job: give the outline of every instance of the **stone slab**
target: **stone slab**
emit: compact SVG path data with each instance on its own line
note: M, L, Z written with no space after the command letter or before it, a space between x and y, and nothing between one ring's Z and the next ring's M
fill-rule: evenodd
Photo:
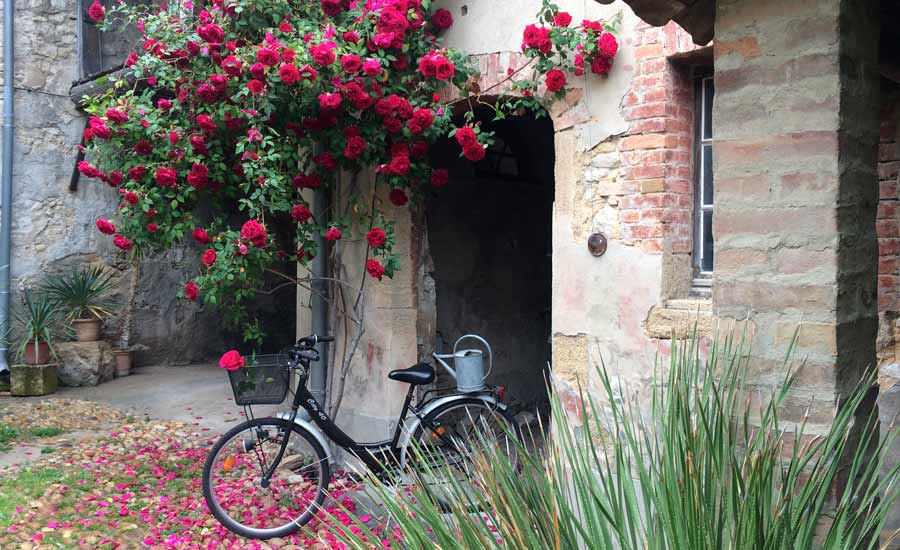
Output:
M85 386L93 386L114 379L116 361L111 347L106 341L98 341L94 342L68 342L57 344L55 348L59 363L58 376L61 385L74 387Z
M13 396L40 396L54 393L57 389L57 364L49 364L47 365L15 365L11 366L10 380L11 384L10 391Z

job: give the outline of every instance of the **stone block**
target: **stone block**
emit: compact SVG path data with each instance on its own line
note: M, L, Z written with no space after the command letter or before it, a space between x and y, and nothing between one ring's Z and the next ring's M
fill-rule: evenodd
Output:
M666 339L684 339L691 338L696 332L696 336L709 336L713 334L713 319L708 300L673 300L665 307L656 306L651 309L645 325L646 334L651 338Z
M115 358L111 347L105 340L95 342L68 342L55 345L59 363L58 375L60 383L65 386L94 386L113 379L115 371Z
M10 370L11 394L14 396L38 396L50 394L55 392L57 388L57 364L49 364L47 365L13 365Z

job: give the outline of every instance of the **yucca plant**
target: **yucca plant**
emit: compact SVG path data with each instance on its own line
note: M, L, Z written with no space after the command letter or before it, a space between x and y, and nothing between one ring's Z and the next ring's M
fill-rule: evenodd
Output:
M112 274L100 266L92 266L72 270L64 274L48 277L42 288L48 296L66 310L68 320L95 318L99 319L110 315L113 302L109 296L113 288Z
M807 422L789 423L779 420L779 409L794 384L796 369L788 369L782 385L769 393L762 406L751 407L746 377L748 362L741 339L727 338L713 345L706 360L701 359L696 340L674 344L666 372L657 376L648 415L611 382L603 365L597 371L601 388L599 398L583 392L584 425L571 426L556 395L551 396L554 427L542 454L528 454L522 446L519 468L511 466L500 453L481 453L467 465L477 491L447 475L445 491L454 494L449 511L415 483L409 491L397 491L373 478L367 479L370 492L402 534L402 547L421 549L505 549L742 550L792 550L814 548L849 550L878 548L888 512L897 499L898 464L878 476L897 431L879 436L877 416L864 413L861 405L875 378L866 378L837 408L828 433L811 436ZM358 523L356 533L336 528L335 533L352 549L369 548L381 536Z
M53 341L60 327L61 316L59 306L44 293L36 293L26 289L22 294L18 307L13 310L14 319L17 325L16 330L19 335L19 342L16 355L21 359L26 355L26 348L32 344L34 357L39 363L45 353L40 350L45 346L50 352L55 354L53 347Z

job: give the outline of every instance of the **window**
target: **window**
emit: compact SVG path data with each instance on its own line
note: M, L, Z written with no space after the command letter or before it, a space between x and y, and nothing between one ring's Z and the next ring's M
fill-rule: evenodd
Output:
M99 73L105 68L104 63L101 40L102 34L88 14L89 7L94 0L78 0L78 31L79 37L78 46L80 78L84 78Z
M696 99L696 107L694 148L695 152L694 173L695 188L694 197L694 245L693 249L694 265L694 289L710 289L714 264L714 249L713 218L714 206L713 149L712 110L714 95L714 84L712 76L706 75L697 78L695 87Z

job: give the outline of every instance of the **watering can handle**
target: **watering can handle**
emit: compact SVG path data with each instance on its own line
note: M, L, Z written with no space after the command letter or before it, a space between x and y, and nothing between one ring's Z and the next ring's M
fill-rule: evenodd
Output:
M464 339L471 338L479 340L487 348L489 359L489 367L488 371L484 374L484 379L487 379L492 369L493 355L492 350L488 342L482 337L478 335L474 334L468 334L458 338L454 345L453 352L454 356L456 354L459 343Z

